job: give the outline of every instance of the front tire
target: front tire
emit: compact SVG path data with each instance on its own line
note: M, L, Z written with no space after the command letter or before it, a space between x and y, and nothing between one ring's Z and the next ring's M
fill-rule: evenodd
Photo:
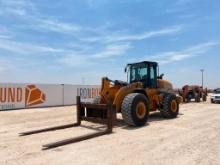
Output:
M192 98L190 94L188 93L186 96L186 103L187 103L191 102L191 98Z
M200 95L201 94L197 93L195 95L195 100L198 104L200 101Z
M163 107L160 111L163 117L166 118L176 118L179 112L179 104L177 100L177 97L173 94L169 94L165 96L163 102Z
M207 101L207 97L204 93L203 95L203 101L206 102Z
M124 122L128 124L128 125L137 126L143 126L147 122L149 113L148 102L146 96L142 94L138 93L130 93L132 94L128 94L124 99L122 103L122 105L121 109L122 115Z

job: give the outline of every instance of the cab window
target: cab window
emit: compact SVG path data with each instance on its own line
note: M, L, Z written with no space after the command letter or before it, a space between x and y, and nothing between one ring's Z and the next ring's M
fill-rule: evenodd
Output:
M157 84L157 80L156 69L158 69L154 66L150 66L150 85L151 87L156 88Z
M140 65L137 65L131 66L130 81L130 82L143 80L145 79L146 81L148 73L148 69L146 65L144 64Z

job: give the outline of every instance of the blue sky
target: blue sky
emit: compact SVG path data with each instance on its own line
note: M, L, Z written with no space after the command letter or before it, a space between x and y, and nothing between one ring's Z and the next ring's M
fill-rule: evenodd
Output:
M126 63L148 60L159 62L161 72L165 73L165 78L173 82L176 87L180 87L186 84L201 84L201 68L205 69L204 76L205 86L211 88L220 87L220 71L218 68L220 61L220 0L164 0L160 1L150 0L62 0L58 1L50 0L0 0L0 70L1 82L63 83L74 84L100 84L101 77L106 76L112 79L117 79L126 80L126 76L123 71Z

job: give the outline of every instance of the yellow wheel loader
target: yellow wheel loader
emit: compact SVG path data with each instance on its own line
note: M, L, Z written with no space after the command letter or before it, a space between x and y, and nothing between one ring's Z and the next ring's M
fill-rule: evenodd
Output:
M78 126L80 126L82 121L88 121L107 125L106 129L103 131L82 136L59 141L54 143L43 145L44 149L52 148L71 143L77 142L99 136L110 133L112 132L112 128L115 122L116 117L117 117L116 113L121 113L123 119L126 124L133 126L144 126L148 119L149 112L159 110L164 118L174 118L178 116L179 110L179 105L182 101L182 97L176 95L174 91L171 83L163 79L163 74L160 76L158 76L159 68L156 62L143 61L143 62L127 64L125 71L127 74L128 81L124 82L119 80L112 81L106 77L102 79L102 83L100 95L94 99L92 103L86 103L81 101L79 96L77 96L77 122L72 124L63 125L50 128L46 128L37 130L20 133L21 136L29 135L39 133Z
M181 101L181 97L177 96L174 91L171 83L167 81L162 79L164 75L158 76L159 68L157 62L142 61L144 62L134 63L128 64L125 69L125 72L127 72L128 82L125 82L117 80L113 81L107 78L102 78L102 85L101 89L100 96L94 99L94 104L107 104L109 101L112 102L115 107L117 113L122 113L122 115L124 122L130 125L135 126L140 126L144 125L147 121L149 112L159 110L164 118L174 118L178 115L179 109L179 104Z

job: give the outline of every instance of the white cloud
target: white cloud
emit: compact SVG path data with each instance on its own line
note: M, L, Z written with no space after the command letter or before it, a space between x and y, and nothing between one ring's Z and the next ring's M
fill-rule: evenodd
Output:
M182 30L182 26L171 26L173 27L163 28L159 30L146 32L142 34L126 35L110 36L112 37L107 38L107 41L133 41L142 40L155 37L163 36L168 35L175 34L181 31Z
M117 44L107 45L107 47L102 51L98 53L93 54L92 57L93 58L101 59L102 58L109 58L111 57L123 55L127 50L131 48L131 45L128 43L124 43L126 44Z
M31 1L25 0L0 0L0 10L1 8L0 13L2 15L6 15L8 14L18 16L23 16L28 14L28 12L35 10L34 7L34 6Z
M160 54L149 57L149 56L144 58L146 58L157 61L161 64L165 64L174 62L181 61L186 59L195 57L196 56L201 55L207 52L212 48L220 44L217 42L205 42L207 43L203 43L189 47L184 50L178 51L173 51L160 53Z
M12 37L5 35L1 35L0 33L0 39L10 39Z
M7 27L4 27L0 25L0 39L10 39L12 36Z
M3 49L11 52L23 54L30 54L45 53L56 53L61 52L64 50L46 46L36 45L27 43L23 43L9 40L5 39L0 39L0 49Z
M38 24L37 25L33 25L34 28L39 29L43 29L49 31L53 31L63 33L71 33L76 32L82 30L82 27L78 25L72 23L71 25L71 23L67 23L56 20L48 19L39 19L37 20Z
M106 28L106 24L99 27L92 27L94 28L84 26L74 23L65 22L61 20L58 20L54 18L50 18L37 11L34 3L30 1L26 0L22 0L18 1L14 0L10 0L4 1L5 0L0 0L0 4L6 7L0 7L0 8L4 14L10 13L21 17L21 18L26 20L25 25L21 25L21 27L34 29L40 31L49 31L61 33L65 33L78 39L83 42L114 43L124 41L137 41L146 39L150 38L163 36L175 34L182 31L183 29L182 25L167 27L152 31L147 31L140 34L122 34L114 31L109 33ZM103 3L103 1L87 0L87 4L92 4ZM85 34L90 34L91 37L85 37ZM93 33L92 37L90 33Z
M73 47L68 49L65 49L69 46L63 46L60 48L56 48L49 46L27 43L10 40L4 35L0 36L0 48L8 51L20 54L37 54L41 55L46 53L51 54L57 54L54 60L58 60L59 62L73 66L78 66L84 64L92 63L94 61L99 61L103 59L108 59L112 58L114 60L117 56L121 56L125 54L128 50L132 48L132 42L137 41L143 40L151 38L164 36L177 34L183 30L183 26L181 25L167 27L156 30L141 32L139 34L133 33L134 34L129 33L125 34L114 31L110 33L107 27L103 25L99 27L87 27L74 23L67 23L61 20L54 18L49 17L38 12L34 5L34 1L22 0L18 1L14 0L6 0L8 1L0 0L0 4L6 7L0 7L5 14L12 14L20 17L25 21L23 27L25 28L29 28L40 31L54 32L61 33L70 36L74 36L76 40L75 45L78 46L78 49ZM87 2L89 3L94 4L98 1L91 0ZM87 43L92 43L88 47ZM102 49L97 52L97 48ZM92 36L90 37L84 37L86 36ZM98 2L102 3L101 0Z
M53 31L61 33L70 33L68 34L78 31L80 31L82 27L76 24L72 23L67 23L54 19L49 18L45 16L38 12L33 2L26 0L0 0L0 15L9 16L13 15L14 16L20 17L21 19L26 20L26 24L27 23L24 27L28 27L29 26L33 29L49 31Z
M98 62L102 59L114 59L115 57L124 55L131 47L129 43L122 43L120 44L110 45L106 45L106 47L101 50L101 51L93 53L89 52L80 53L76 52L73 52L66 55L62 57L57 61L70 66L81 66L90 64L94 64Z
M31 25L31 28L41 30L53 31L57 32L64 33L68 32L71 33L75 31L79 31L81 28L81 26L71 23L67 23L57 20L52 19L47 17L43 15L39 12L37 10L34 3L30 1L26 0L0 0L0 14L5 16L10 15L18 16L23 19L26 19L27 24L32 24ZM25 26L28 27L27 25Z
M160 37L169 35L173 35L178 33L182 31L183 29L182 25L175 25L177 26L173 26L159 29L160 30L151 31L147 31L141 34L118 34L120 33L114 34L114 31L113 34L111 34L105 33L100 36L101 35L97 36L90 37L80 38L81 41L86 42L92 42L90 43L96 42L100 42L111 43L125 41L136 41L143 40L151 38Z
M43 55L54 55L53 61L58 61L64 64L66 64L72 66L78 66L91 63L97 62L102 59L110 59L110 58L114 59L114 57L121 56L125 54L131 47L132 46L128 43L107 44L101 50L97 51L92 45L88 46L88 45L83 46L77 45L72 45L72 47L66 47L56 48L48 46L27 43L14 41L7 39L0 39L0 50L4 50L7 51L12 52L17 56L21 58L23 58L23 57L19 55L38 55L39 57ZM76 50L76 47L78 47L78 50Z

